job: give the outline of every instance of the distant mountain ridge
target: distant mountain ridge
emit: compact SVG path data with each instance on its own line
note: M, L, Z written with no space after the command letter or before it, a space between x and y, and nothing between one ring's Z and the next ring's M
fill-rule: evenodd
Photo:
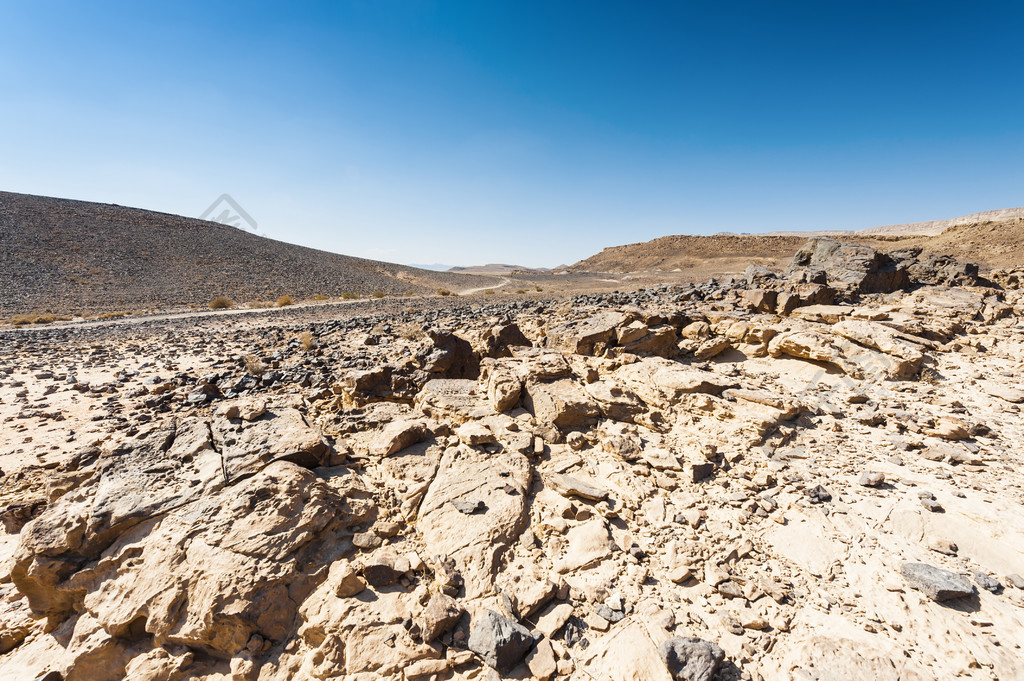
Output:
M935 253L948 255L994 268L1024 266L1024 208L1011 208L977 213L947 220L884 226L854 231L798 231L744 234L722 233L711 235L670 235L643 242L610 247L571 266L573 272L633 273L638 272L683 272L698 278L741 272L750 264L782 269L799 247L811 237L824 236L867 244L881 250L915 246Z
M892 235L912 235L937 236L953 226L986 222L998 222L1018 218L1024 218L1024 207L1013 208L985 211L950 219L887 225L855 230L778 231L765 233L782 236L799 236L861 234Z

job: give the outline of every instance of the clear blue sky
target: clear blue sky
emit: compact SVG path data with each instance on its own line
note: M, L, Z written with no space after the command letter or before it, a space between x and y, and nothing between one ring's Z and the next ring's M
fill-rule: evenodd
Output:
M334 251L400 262L463 264L502 262L546 266L575 261L608 246L679 233L861 227L951 217L976 211L1024 205L1024 3L1017 2L783 2L364 1L327 3L67 2L3 2L0 14L0 189L113 203L197 216L223 191L232 195L271 237Z

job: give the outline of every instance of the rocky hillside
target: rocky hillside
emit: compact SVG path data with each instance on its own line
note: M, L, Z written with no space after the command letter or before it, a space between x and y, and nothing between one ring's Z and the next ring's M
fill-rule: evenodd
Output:
M296 325L229 318L0 333L0 417L9 436L0 440L0 519L0 678L15 681L417 679L875 680L1024 678L1024 390L1024 299L1019 272L990 285L971 266L906 249L890 254L822 238L804 246L785 274L751 266L744 277L633 292L330 318Z
M347 292L368 295L377 290L389 294L478 287L488 282L478 278L428 271L393 264L334 254L264 238L240 229L216 223L121 206L0 192L0 317L18 313L48 310L64 314L205 305L214 297L225 295L239 302L274 300L284 294L298 299L322 295L335 297Z
M774 234L690 236L686 235L667 236L650 241L606 248L602 252L570 266L574 272L611 272L676 271L691 272L698 278L742 271L750 263L772 268L782 268L809 236L828 236L828 232L800 233L791 232ZM1016 209L1009 211L990 211L1000 219L975 222L942 221L943 231L937 234L922 234L909 230L872 229L842 234L841 238L882 250L917 247L938 255L945 255L980 263L985 267L1010 268L1024 265L1024 251L1019 246L1024 235L1024 217L1018 216L1024 209Z

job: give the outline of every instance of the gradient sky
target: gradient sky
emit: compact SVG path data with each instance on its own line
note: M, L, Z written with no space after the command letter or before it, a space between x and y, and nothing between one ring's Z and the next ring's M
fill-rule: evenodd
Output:
M197 217L224 191L235 197L269 237L343 253L406 263L476 264L493 261L546 267L575 261L609 246L673 234L861 227L953 217L976 211L1024 205L1024 52L1020 44L1024 2L855 1L755 2L366 1L321 3L59 2L0 3L0 190L123 204Z

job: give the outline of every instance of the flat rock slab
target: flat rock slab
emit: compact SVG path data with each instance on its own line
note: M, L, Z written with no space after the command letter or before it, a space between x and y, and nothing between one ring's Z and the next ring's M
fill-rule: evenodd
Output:
M956 598L974 595L975 589L967 579L955 573L923 563L908 562L903 564L901 571L908 584L912 587L920 591L934 601L940 602Z

